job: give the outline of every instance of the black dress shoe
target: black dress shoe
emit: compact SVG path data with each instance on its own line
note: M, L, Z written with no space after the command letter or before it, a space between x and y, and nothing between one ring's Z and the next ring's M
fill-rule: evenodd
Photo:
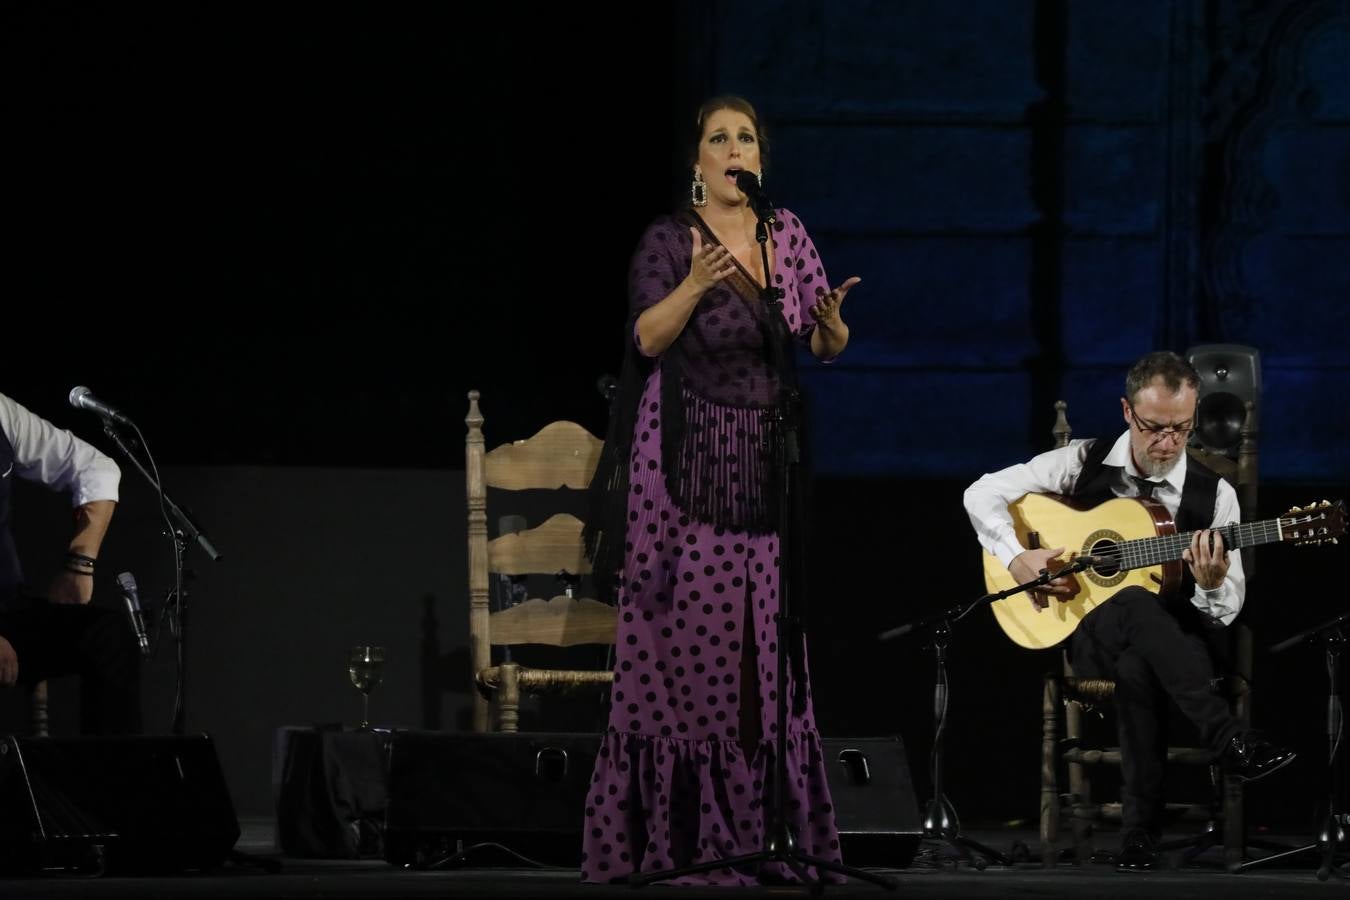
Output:
M1242 781L1253 781L1275 772L1295 759L1296 753L1290 749L1277 746L1252 733L1235 736L1230 740L1221 757L1222 767L1226 773Z
M1122 844L1122 848L1116 859L1116 871L1149 871L1159 868L1159 858L1154 842L1147 832L1139 829L1133 829L1126 834Z

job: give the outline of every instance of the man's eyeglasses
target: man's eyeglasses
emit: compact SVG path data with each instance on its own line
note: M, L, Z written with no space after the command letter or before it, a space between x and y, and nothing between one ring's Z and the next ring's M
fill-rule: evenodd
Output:
M1136 412L1132 403L1127 402L1134 423L1142 433L1148 436L1153 443L1168 437L1181 441L1185 440L1194 429L1195 425L1194 415L1189 419L1183 422L1168 424L1157 423L1141 418Z

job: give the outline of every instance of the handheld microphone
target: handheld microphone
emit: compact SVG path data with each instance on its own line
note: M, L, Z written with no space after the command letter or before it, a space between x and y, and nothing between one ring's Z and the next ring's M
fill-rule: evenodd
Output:
M72 407L89 411L123 425L133 426L132 420L113 407L96 398L88 387L80 385L72 388L68 396L68 402Z
M759 177L756 173L746 170L738 170L735 175L736 186L747 198L752 209L756 212L757 216L767 224L774 224L776 220L776 215L773 204L764 193Z
M148 656L150 651L150 645L138 596L138 587L133 575L129 572L123 572L116 577L140 650L142 656Z

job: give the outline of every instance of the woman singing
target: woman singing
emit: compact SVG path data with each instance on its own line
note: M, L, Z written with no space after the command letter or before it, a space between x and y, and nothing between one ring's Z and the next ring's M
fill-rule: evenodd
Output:
M772 797L777 713L777 613L779 606L780 421L775 415L782 372L792 364L793 347L774 347L775 335L792 335L825 361L839 355L850 337L839 310L856 277L831 290L813 242L793 212L779 208L769 234L767 272L755 236L757 217L737 183L737 173L763 174L764 134L752 105L739 97L719 97L704 103L697 116L689 160L692 170L689 208L651 223L631 260L628 359L614 404L605 454L592 486L593 510L587 534L599 586L618 604L617 655L609 723L587 799L582 879L600 882L763 850ZM804 647L796 647L789 668L785 815L803 852L837 862L838 836L807 684ZM756 871L725 868L681 879L681 883L744 885L797 879L777 862ZM761 298L765 285L781 289L782 313Z

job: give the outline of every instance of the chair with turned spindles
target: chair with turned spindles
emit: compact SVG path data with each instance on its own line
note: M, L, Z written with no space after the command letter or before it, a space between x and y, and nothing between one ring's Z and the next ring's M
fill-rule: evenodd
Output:
M1088 746L1084 736L1084 711L1111 709L1116 684L1111 680L1076 678L1067 651L1060 651L1057 669L1047 674L1042 685L1042 731L1040 829L1043 864L1053 866L1059 859L1058 835L1062 815L1070 818L1076 859L1088 863L1094 855L1093 835L1099 822L1120 822L1121 804L1117 801L1102 802L1094 797L1093 771L1103 766L1120 766L1120 748ZM1194 821L1208 826L1193 837L1160 845L1158 850L1184 850L1189 857L1217 844L1223 847L1225 863L1231 868L1242 861L1246 846L1243 782L1221 770L1206 747L1167 747L1167 763L1207 767L1211 796L1194 803L1166 803L1167 823ZM1257 410L1249 400L1235 458L1189 446L1189 455L1235 485L1244 521L1255 515L1257 491ZM1234 715L1247 727L1251 718L1252 634L1241 620L1228 629L1230 671L1216 679L1214 687L1228 698ZM1067 447L1072 434L1065 401L1058 401L1052 433L1055 447ZM1241 552L1249 583L1253 571L1249 549ZM1067 771L1068 791L1061 795L1059 778L1061 766Z
M553 515L536 527L516 530L488 539L489 491L530 491L543 493L586 489L599 460L603 442L572 421L551 422L532 437L486 450L478 391L470 391L467 419L466 470L468 505L469 611L471 671L476 685L473 730L517 732L522 693L544 694L602 688L613 681L609 669L563 669L526 667L505 657L504 649L522 645L570 646L614 644L617 617L614 607L578 595L572 586L553 598L530 598L494 611L489 597L493 577L523 578L532 575L561 576L571 586L591 572L584 551L581 520L566 512Z

